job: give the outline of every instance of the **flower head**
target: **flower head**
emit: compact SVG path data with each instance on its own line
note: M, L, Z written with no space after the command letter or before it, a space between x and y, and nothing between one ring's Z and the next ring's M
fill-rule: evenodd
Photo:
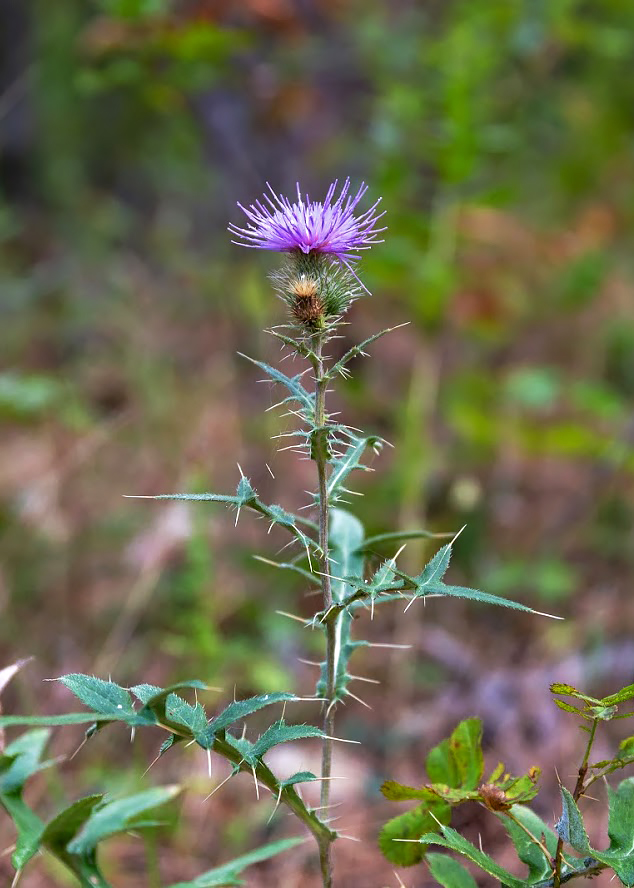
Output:
M297 184L297 202L291 203L287 197L277 195L269 185L272 198L265 194L263 198L268 207L258 200L248 208L238 203L250 222L245 228L229 225L229 231L240 240L233 241L241 246L285 252L299 251L307 255L324 255L332 257L352 270L351 262L359 259L358 251L370 248L374 244L382 241L376 236L386 228L376 228L378 220L385 214L376 212L380 198L364 213L355 216L355 210L368 188L363 182L355 196L349 195L350 181L348 177L345 182L338 198L334 200L338 180L331 185L323 202L311 201L308 195L303 196Z

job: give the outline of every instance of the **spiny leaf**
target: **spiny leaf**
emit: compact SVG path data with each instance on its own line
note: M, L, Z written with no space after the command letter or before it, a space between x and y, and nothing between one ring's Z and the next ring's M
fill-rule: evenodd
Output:
M350 435L351 440L341 456L330 460L332 468L327 484L328 501L335 504L340 498L340 494L345 491L343 485L353 470L369 471L369 468L360 462L361 458L368 447L372 448L377 453L383 445L382 439L377 436L360 437Z
M433 557L424 568L422 572L416 577L417 591L422 590L428 586L434 586L440 582L448 569L452 552L452 544L445 544Z
M110 716L115 719L128 720L134 720L136 715L129 692L112 681L105 681L97 677L81 674L69 674L60 677L60 681L89 708L102 715Z
M427 853L426 858L426 862L432 875L437 882L445 888L477 888L477 884L469 872L457 861L445 854L431 853Z
M424 530L411 530L409 531L399 531L383 533L366 538L363 545L363 551L367 552L385 543L390 543L414 539L429 539L447 536L447 534L439 534Z
M302 772L297 772L284 780L280 780L279 785L283 788L292 786L298 784L298 783L311 782L315 781L319 779L316 775L308 771L300 771Z
M330 368L327 375L329 379L334 379L340 373L345 372L345 367L347 363L355 357L363 355L366 347L383 336L401 327L405 326L408 322L393 327L384 329L368 337L359 344L354 346L337 362Z
M255 555L254 558L263 563L279 569L288 570L298 574L311 583L315 585L321 585L319 577L305 569L292 562L276 562L261 556Z
M309 424L314 421L315 409L315 398L314 393L309 393L303 386L300 380L304 374L299 374L294 377L288 377L276 368L245 355L239 353L243 357L262 369L273 381L282 385L290 392L289 397L285 399L283 403L291 401L296 401L299 405L304 417Z
M485 872L497 879L500 883L508 888L525 888L525 883L514 876L498 864L488 855L477 848L470 842L449 826L443 826L440 834L432 833L425 834L420 838L421 843L439 845L454 851L464 856Z
M192 881L172 884L169 888L219 888L219 886L238 885L243 884L239 877L243 870L248 866L258 863L294 847L304 842L304 838L289 838L273 842L237 858L221 866L208 871Z
M106 802L93 810L80 831L68 845L68 851L73 854L84 855L90 854L99 842L108 837L138 826L140 816L164 804L175 797L181 790L177 785L150 789L124 798Z
M253 749L256 756L260 758L276 745L297 740L311 738L321 738L325 735L322 730L315 726L306 724L294 725L287 725L283 718L269 727L259 738L253 745Z
M419 840L421 836L425 835L438 827L438 822L445 824L449 822L451 815L450 807L439 799L434 799L388 821L383 827L379 836L379 845L382 852L387 859L399 866L411 866L421 861L425 855L426 845L417 841L399 841L403 840Z
M555 829L558 835L577 852L581 854L590 854L590 848L581 813L572 795L564 786L560 787L562 800L562 815L555 825Z
M165 713L166 722L170 726L175 724L180 727L184 727L192 737L198 741L205 736L208 720L205 710L200 703L192 705L176 694L172 693L166 698Z
M144 706L151 708L155 707L170 694L180 690L190 689L207 690L208 686L203 682L199 680L188 680L173 684L164 689L150 684L141 684L131 687L130 690Z
M256 696L242 701L231 703L218 715L212 719L209 723L203 745L208 744L205 748L210 748L213 744L213 738L215 734L256 711L266 706L280 702L298 700L295 695L284 692L278 692Z
M488 593L466 587L456 586L449 586L442 584L440 588L434 593L443 596L454 597L466 599L480 603L491 604L551 618L556 619L562 618L541 612L519 602Z
M138 713L140 723L157 724L174 729L174 733L183 733L174 726L182 727L181 723L177 721L171 723L166 711L168 700L173 697L181 700L186 707L190 705L175 694L173 690L185 688L206 689L206 685L196 680L173 685L165 689L157 688L147 685L138 686L132 690L139 699L144 698L145 703Z
M202 494L164 494L139 498L163 500L179 500L203 502L220 502L240 508L245 507L257 512L267 518L274 524L278 524L291 532L305 548L318 549L317 544L297 527L299 523L315 529L314 522L300 517L289 512L277 504L268 505L262 502L248 479L242 476L238 484L237 491L235 496L208 493Z

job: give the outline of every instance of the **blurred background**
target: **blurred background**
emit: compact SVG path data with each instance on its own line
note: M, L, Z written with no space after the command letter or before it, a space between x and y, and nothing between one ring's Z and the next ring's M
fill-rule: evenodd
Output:
M237 351L274 363L280 351L261 330L285 317L266 279L277 257L233 246L225 228L266 186L292 195L297 180L318 199L334 178L366 181L387 212L385 242L365 255L362 274L372 293L354 306L345 338L350 344L385 326L412 322L376 344L333 398L349 423L383 435L396 446L357 479L356 511L372 533L407 527L464 531L456 547L452 578L566 617L563 623L451 600L386 614L358 631L378 640L412 644L412 651L359 654L358 671L383 682L362 695L374 709L350 705L340 715L339 735L364 741L340 753L342 828L365 843L339 843L339 886L398 884L374 843L380 823L405 809L382 800L377 788L386 776L422 782L424 754L465 715L482 716L491 768L501 757L515 772L539 764L546 772L537 808L553 822L557 767L564 781L577 768L579 728L551 704L547 685L556 678L602 694L634 681L633 599L634 431L634 78L634 7L617 0L393 0L243 0L239 4L212 0L3 0L0 11L0 667L28 654L37 657L3 696L5 711L60 712L75 708L68 691L40 679L81 670L129 684L198 677L224 689L206 702L284 688L311 694L316 672L297 660L317 656L320 643L275 610L313 613L302 586L252 559L253 552L271 558L285 541L245 513L236 528L224 507L127 500L122 495L211 490L232 493L242 467L265 500L297 509L314 483L312 466L277 450L270 436L289 427L269 406L279 399ZM104 866L119 888L139 888L188 877L294 828L284 815L266 825L271 805L254 801L250 781L239 777L203 804L210 787L203 754L178 749L140 778L155 753L156 737L130 739L112 727L33 791L38 810L105 786L112 791L177 780L188 785L185 801L159 843L112 842ZM310 846L252 870L250 885L317 885ZM459 821L507 864L497 827L466 808ZM25 888L71 884L44 858L21 881ZM279 770L314 767L317 750L305 743L280 754ZM404 568L415 570L435 549L414 543L402 554ZM53 753L72 753L83 733L69 729L54 736ZM421 866L400 874L408 888L434 884ZM626 722L617 722L603 750L628 733ZM0 820L0 851L12 843L11 827ZM292 711L297 720L317 718L309 704ZM9 881L9 859L0 856L0 873Z

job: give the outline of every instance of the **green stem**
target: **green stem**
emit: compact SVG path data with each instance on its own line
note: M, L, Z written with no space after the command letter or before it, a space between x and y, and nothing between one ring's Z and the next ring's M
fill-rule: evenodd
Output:
M576 803L584 792L584 783L588 768L590 754L594 741L599 719L594 719L591 727L589 731L589 736L582 762L579 768L577 779L573 793L573 798ZM563 857L563 839L559 837L557 844L554 862L553 884L553 888L560 888L562 882L567 880L562 880L561 869Z
M324 611L328 612L333 602L329 557L329 511L327 481L327 470L328 452L324 436L327 418L325 401L329 377L324 372L323 354L324 334L319 332L316 338L313 364L316 379L315 398L315 424L319 440L313 450L313 457L317 466L319 498L319 544L321 552L321 577ZM323 724L324 737L322 749L321 785L321 809L326 812L329 804L333 741L336 692L336 669L335 658L336 638L335 621L328 619L326 623L326 677L325 712ZM319 842L321 872L324 888L332 888L332 876L331 847L336 834L332 834Z
M335 834L323 823L314 812L307 808L293 786L283 787L270 769L263 763L258 763L253 770L244 760L238 750L218 735L214 740L213 750L236 766L242 771L253 775L257 781L268 788L274 797L287 806L304 824L314 836L321 849L322 843L329 843L335 838Z

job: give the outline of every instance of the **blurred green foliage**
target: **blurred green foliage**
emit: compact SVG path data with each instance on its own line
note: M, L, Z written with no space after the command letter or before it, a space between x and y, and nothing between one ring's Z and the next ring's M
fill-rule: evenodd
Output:
M200 477L204 488L217 488L237 458L291 506L305 483L301 469L281 470L258 412L271 396L233 356L237 349L264 356L270 347L256 329L282 317L265 278L268 257L232 248L225 224L236 217L235 200L254 201L267 181L290 194L297 178L317 196L335 176L365 178L388 212L386 240L364 259L373 295L356 306L349 339L359 339L379 325L413 319L414 327L374 351L342 393L352 422L382 431L401 449L380 467L375 502L360 505L371 531L413 522L444 531L469 523L460 557L481 586L526 597L570 600L586 590L583 567L591 563L593 576L612 576L605 546L622 554L632 512L631 396L634 391L634 307L631 252L634 163L631 147L633 9L619 1L533 0L325 4L245 3L236 8L198 0L69 0L61 5L35 0L27 9L10 2L0 16L6 26L0 157L0 298L3 310L0 421L6 429L7 455L35 453L2 488L8 598L44 601L43 621L66 637L78 618L89 626L83 656L89 659L107 634L96 613L112 622L144 562L122 563L121 546L158 522L157 513L120 500L119 494L177 489L182 478ZM156 558L161 578L153 587L167 618L135 615L138 644L125 669L148 657L154 635L170 624L169 654L205 662L211 673L230 650L231 679L260 690L283 682L273 655L282 644L289 669L296 652L257 597L272 596L281 608L297 593L287 580L264 592L258 570L236 549L208 552L225 518L205 515ZM11 620L1 621L0 645L10 645ZM261 659L255 671L250 654L255 639ZM217 571L221 556L234 580Z

